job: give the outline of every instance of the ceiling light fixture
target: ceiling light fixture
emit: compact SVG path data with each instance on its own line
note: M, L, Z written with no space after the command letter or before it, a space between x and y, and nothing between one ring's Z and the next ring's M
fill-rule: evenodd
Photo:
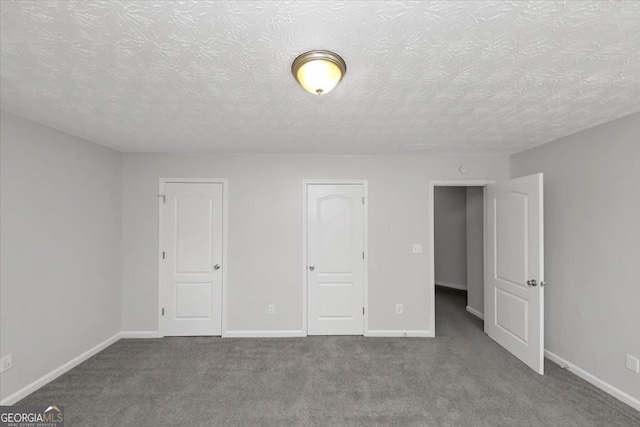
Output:
M312 50L302 54L295 59L292 65L292 73L296 79L304 89L311 93L319 95L325 94L331 91L341 80L346 72L346 63L340 56L332 52L324 50Z

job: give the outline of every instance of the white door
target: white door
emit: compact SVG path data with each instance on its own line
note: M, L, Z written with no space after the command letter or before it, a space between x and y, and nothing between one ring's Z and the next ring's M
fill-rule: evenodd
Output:
M544 287L543 248L543 174L536 174L487 186L485 202L485 331L488 335L534 370L540 374L544 374Z
M221 335L222 307L222 274L223 190L222 183L166 183L164 201L161 205L161 258L160 296L161 300L160 333L165 336L202 336Z
M360 184L329 185L323 184L307 184L307 239L308 331L308 335L364 335L364 186Z

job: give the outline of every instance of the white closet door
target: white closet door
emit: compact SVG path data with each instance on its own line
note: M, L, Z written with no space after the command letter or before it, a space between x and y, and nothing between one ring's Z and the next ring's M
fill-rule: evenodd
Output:
M344 185L308 184L307 189L307 237L308 331L308 335L364 335L364 186L360 184Z
M221 183L167 183L165 187L165 201L162 206L161 245L163 256L161 267L161 334L167 336L202 336L221 335L222 309L223 205L223 189Z

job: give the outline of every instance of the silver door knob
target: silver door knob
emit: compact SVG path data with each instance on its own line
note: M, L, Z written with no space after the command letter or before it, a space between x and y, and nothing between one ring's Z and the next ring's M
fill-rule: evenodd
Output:
M527 283L528 286L532 286L534 287L538 285L538 282L534 279L530 280L528 280Z
M314 271L315 269L316 268L312 265L310 265L309 268L310 271Z
M218 264L216 264L213 268L215 269L213 270L218 270L220 269L220 265Z

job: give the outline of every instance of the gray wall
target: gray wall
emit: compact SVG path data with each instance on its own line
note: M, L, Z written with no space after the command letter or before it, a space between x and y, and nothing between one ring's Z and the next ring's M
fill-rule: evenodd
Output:
M434 190L434 240L435 284L454 287L460 289L467 289L467 253L466 230L466 187L436 186Z
M466 232L467 276L467 305L481 314L484 313L484 264L483 215L483 203L484 187L466 187Z
M464 179L506 179L508 175L508 157L402 156L256 155L211 155L123 154L123 279L123 331L157 331L158 271L158 181L160 177L200 177L229 178L228 330L233 331L300 331L302 327L302 179L368 179L369 188L369 330L431 331L430 314L432 295L429 291L429 226L432 207L428 206L429 179L461 179L458 169L460 164L467 164L471 171ZM411 251L413 243L423 243L424 253L415 255ZM395 303L404 303L404 315L395 315ZM268 315L267 305L276 304L276 315Z
M636 114L511 156L511 175L516 177L538 172L544 172L545 256L545 277L548 284L545 290L545 347L551 352L634 397L640 400L640 376L625 368L625 357L628 353L640 358L640 281L637 267L640 259L640 114Z
M0 355L12 354L13 368L1 375L0 398L3 399L116 334L120 331L121 292L120 255L121 209L121 177L119 153L2 111L0 127L1 205Z

